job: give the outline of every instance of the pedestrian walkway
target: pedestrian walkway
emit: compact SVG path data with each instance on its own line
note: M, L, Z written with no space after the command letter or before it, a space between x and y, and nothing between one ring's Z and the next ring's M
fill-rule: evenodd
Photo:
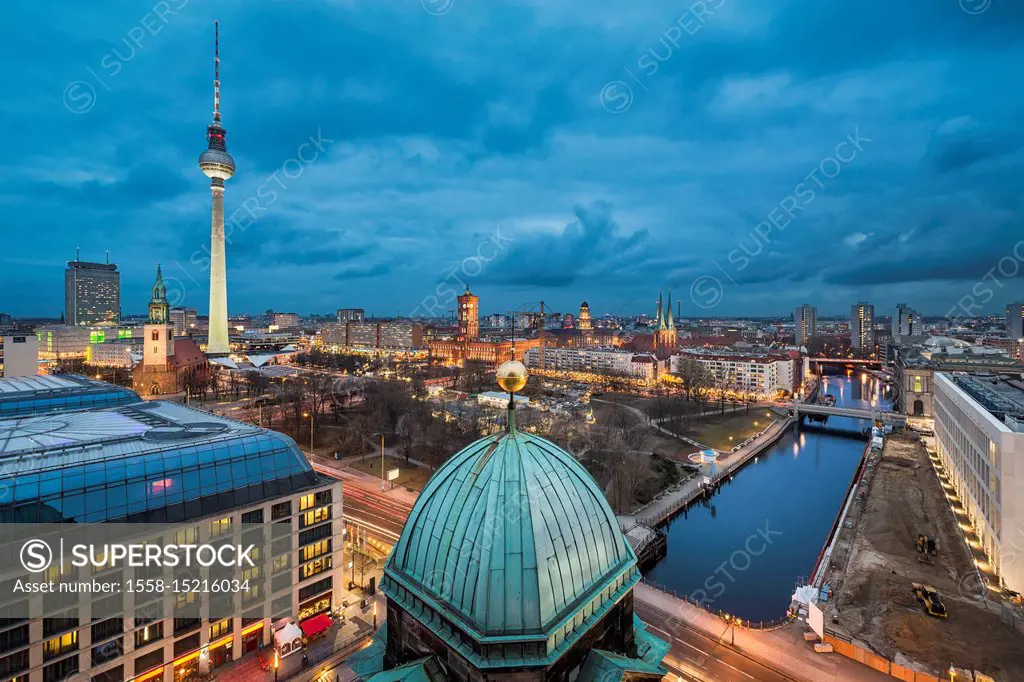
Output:
M634 588L635 601L665 614L666 620L658 626L674 636L673 629L686 627L698 630L743 653L759 662L801 682L882 682L893 678L837 654L821 654L814 652L812 644L803 640L803 632L808 631L805 625L799 622L769 631L749 630L741 627L730 633L732 628L717 616L664 592L641 583Z
M728 477L747 461L758 454L774 442L794 423L792 418L774 422L759 435L730 453L722 453L716 465L717 471L712 477L709 465L702 465L702 470L700 475L688 479L677 487L669 490L632 513L629 518L635 523L651 526L658 525L668 519L702 492L703 479L706 475L714 482Z

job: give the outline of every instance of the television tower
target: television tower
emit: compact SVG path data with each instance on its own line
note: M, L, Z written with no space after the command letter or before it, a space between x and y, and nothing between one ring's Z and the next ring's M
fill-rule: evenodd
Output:
M211 181L212 214L210 260L210 293L208 338L206 352L210 355L225 355L229 353L227 317L224 218L223 202L224 181L232 177L235 169L234 160L227 151L225 142L226 132L220 121L219 96L219 22L215 21L215 68L213 121L207 128L208 149L199 156L199 167Z

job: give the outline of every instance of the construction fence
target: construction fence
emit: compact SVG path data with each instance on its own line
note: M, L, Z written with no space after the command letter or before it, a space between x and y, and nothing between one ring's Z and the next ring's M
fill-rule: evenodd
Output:
M833 631L826 629L823 641L832 646L834 652L856 661L894 678L908 682L942 682L941 679L931 674L915 671L895 663L886 658L873 653L848 641Z

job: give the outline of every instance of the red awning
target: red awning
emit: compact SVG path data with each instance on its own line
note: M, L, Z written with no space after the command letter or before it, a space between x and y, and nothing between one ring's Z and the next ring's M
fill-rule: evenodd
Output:
M333 622L329 615L325 614L320 614L300 623L300 627L303 633L307 637L313 637L325 631L331 627Z

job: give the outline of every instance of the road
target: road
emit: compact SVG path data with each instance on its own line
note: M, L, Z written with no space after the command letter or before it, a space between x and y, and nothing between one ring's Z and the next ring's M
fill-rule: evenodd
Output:
M753 680L771 682L788 682L795 679L783 675L730 647L725 635L721 641L701 631L688 626L650 605L634 601L635 613L645 622L652 633L670 643L672 647L663 662L668 667L670 672L680 676L684 680L692 680L722 682L749 682Z
M344 481L344 500L343 504L345 520L367 529L371 536L390 545L398 540L412 507L372 487L378 485L376 481L368 482L366 477L353 474L333 465L332 461L324 458L307 456L315 470L325 476Z

